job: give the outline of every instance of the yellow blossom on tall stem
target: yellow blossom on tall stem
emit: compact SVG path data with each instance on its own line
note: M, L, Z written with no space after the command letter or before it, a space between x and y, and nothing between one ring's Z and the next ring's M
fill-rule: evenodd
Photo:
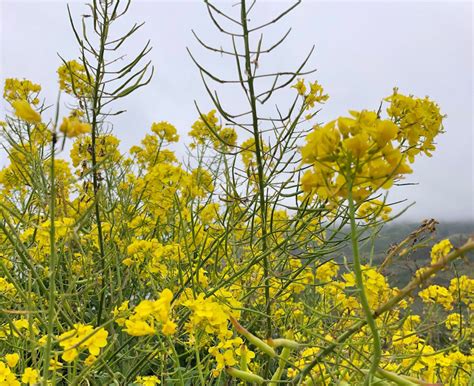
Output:
M35 110L31 106L26 100L19 99L12 102L12 107L14 108L14 112L17 117L29 123L36 123L36 124L41 122L41 115Z

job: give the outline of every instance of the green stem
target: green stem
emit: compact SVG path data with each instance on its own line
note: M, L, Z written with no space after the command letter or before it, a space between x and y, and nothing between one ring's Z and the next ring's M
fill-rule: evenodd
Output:
M108 14L108 2L105 2L105 8L103 14L103 18L102 29L100 35L100 45L95 74L95 79L93 99L92 116L91 150L92 166L93 189L94 195L94 205L98 234L98 238L102 278L96 326L100 326L105 300L105 288L106 282L105 277L105 252L100 214L99 191L97 171L96 143L98 128L98 119L101 109L99 91L104 73L101 71L104 64L104 56L106 40L108 35L108 27L109 23Z
M45 344L43 363L43 384L46 385L49 377L49 363L50 359L53 333L53 328L55 313L55 294L56 258L55 233L55 170L54 166L55 160L55 150L56 134L53 133L51 157L50 176L50 226L50 246L49 269L49 285L48 308L47 335L46 346Z
M262 231L262 251L265 253L267 249L267 218L265 192L265 181L262 156L263 152L263 147L260 138L254 83L254 78L252 74L249 40L249 33L247 23L247 13L245 0L242 0L241 7L241 20L243 32L243 37L245 49L245 67L247 75L247 82L249 90L249 100L252 113L252 125L255 144L255 150L257 165L259 197L259 201ZM271 308L270 287L269 266L267 255L263 259L263 265L265 281L265 311L267 315L266 319L267 331L267 337L272 337L272 331Z
M367 295L365 289L362 269L360 259L357 235L357 227L355 219L355 207L352 195L352 180L349 186L349 192L348 197L352 247L353 251L353 264L356 283L359 291L359 295L363 311L368 325L371 331L373 338L373 356L371 366L364 383L366 385L370 385L378 367L382 354L381 343L378 329L367 299Z

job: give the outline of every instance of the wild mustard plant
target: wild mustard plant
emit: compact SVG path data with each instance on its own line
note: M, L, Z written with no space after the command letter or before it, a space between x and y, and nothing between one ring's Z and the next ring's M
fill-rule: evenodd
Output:
M3 90L8 112L0 124L9 162L0 172L0 384L5 385L67 384L172 385L248 384L349 385L365 384L408 385L439 383L464 386L473 380L471 346L474 278L454 273L448 287L428 281L474 249L472 238L462 246L445 239L432 246L429 265L420 268L404 288L396 288L384 270L401 256L424 245L434 232L435 222L429 220L388 251L382 264L376 266L361 246L393 217L387 191L411 172L416 159L433 153L437 136L443 132L443 115L434 101L393 91L376 110L352 111L323 125L312 122L329 97L320 83L306 80L313 72L305 69L313 49L294 72L261 73L266 58L279 48L288 35L266 48L261 31L286 16L298 2L266 24L254 24L252 12L255 2L240 1L238 14L230 15L205 0L211 21L229 40L230 48L214 48L195 35L202 47L226 57L236 65L236 79L224 79L210 72L191 54L215 108L207 113L198 109L196 122L189 128L188 157L183 160L169 148L179 140L178 128L158 118L142 141L125 155L119 151L119 138L110 129L115 114L113 103L149 83L153 70L145 58L150 49L149 43L128 63L120 54L120 47L142 26L135 23L126 35L114 36L115 21L126 17L131 1L93 0L83 17L81 33L68 12L81 55L74 60L64 60L57 71L59 88L75 101L66 113L58 102L52 120L46 121L48 106L41 96L41 87L29 80L7 79ZM246 112L233 111L213 90L212 81L230 87L237 84L248 103ZM282 91L290 92L289 105L269 108L273 95ZM70 155L62 156L66 140L72 143ZM352 251L341 260L345 245Z

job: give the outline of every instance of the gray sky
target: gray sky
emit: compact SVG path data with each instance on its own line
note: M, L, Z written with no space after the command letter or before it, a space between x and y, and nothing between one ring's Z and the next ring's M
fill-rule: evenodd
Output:
M291 25L292 31L286 42L272 56L260 60L260 70L293 70L314 43L317 47L311 64L319 70L306 80L318 79L330 96L317 121L327 121L346 114L349 109L377 109L382 97L389 96L394 86L398 86L401 92L422 97L428 95L437 102L448 117L445 122L446 134L439 137L437 150L432 158L421 158L414 165L414 173L408 177L407 182L416 182L420 185L398 188L389 195L391 201L407 198L407 203L417 202L405 215L405 219L418 221L430 217L442 220L465 219L474 220L472 65L472 2L328 2L304 1L301 5L287 17L265 32L264 43L273 44ZM192 28L206 41L216 46L230 47L228 38L218 33L208 16L202 1L136 1L132 3L127 22L145 21L146 24L123 53L135 53L149 37L154 48L150 56L155 66L155 76L151 84L125 100L128 112L115 120L115 133L122 141L123 151L140 141L154 121L166 120L174 124L184 137L197 116L194 99L205 112L212 108L197 71L185 50L186 46L213 71L228 77L234 74L233 62L216 54L211 54L196 43L191 33ZM2 85L6 77L24 77L43 85L43 95L50 104L55 102L58 90L56 70L60 63L57 52L67 59L76 59L78 52L67 17L65 1L26 1L0 0L0 81ZM272 15L288 6L289 2L259 1L250 22L266 22ZM222 90L223 100L242 112L241 96L237 89ZM71 5L74 15L85 13L83 2L72 1ZM230 7L235 1L217 2L238 17L238 9ZM286 94L282 94L275 100L283 106ZM0 152L0 163L5 164L5 155Z

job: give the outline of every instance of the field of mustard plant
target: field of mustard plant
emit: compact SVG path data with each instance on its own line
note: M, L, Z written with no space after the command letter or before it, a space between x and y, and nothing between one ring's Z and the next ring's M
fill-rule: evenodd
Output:
M223 79L207 70L192 56L215 108L207 113L197 109L196 121L187 133L191 141L185 160L170 149L180 138L172 123L157 120L140 143L124 155L118 150L120 133L112 130L116 109L116 102L146 86L154 72L148 60L149 44L133 59L124 59L121 46L139 31L140 24L133 24L123 37L113 34L117 20L126 21L130 1L93 0L79 24L69 15L80 55L64 60L57 71L59 89L75 101L66 111L61 101L45 101L35 80L7 78L3 95L8 110L0 125L8 163L0 172L0 385L286 385L467 385L472 383L472 322L474 279L454 271L449 286L432 285L429 280L474 249L474 238L459 246L446 239L432 244L431 263L419 269L405 288L395 288L385 274L386 267L397 264L397 259L433 239L436 221L426 221L388 250L383 264L371 265L372 255L358 253L362 245L367 246L384 224L397 216L387 200L389 190L411 172L413 163L435 151L436 138L443 132L443 115L435 101L396 88L382 99L380 106L353 112L321 125L314 119L329 97L306 67L309 55L294 72L265 73L259 66L260 57L276 51L286 36L273 46L262 44L261 33L269 23L248 22L254 2L239 1L235 14L227 15L207 0L203 3L230 50L201 44L210 54L225 55L236 70L234 79ZM211 83L236 87L248 102L247 111L236 111L222 104ZM291 90L288 106L275 108L272 116L260 111L281 90ZM281 24L294 6L272 20ZM353 253L335 261L347 244ZM222 26L222 20L231 21L232 31Z

